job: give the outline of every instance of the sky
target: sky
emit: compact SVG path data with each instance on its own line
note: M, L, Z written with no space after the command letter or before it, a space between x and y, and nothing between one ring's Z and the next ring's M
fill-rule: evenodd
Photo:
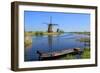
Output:
M79 32L86 31L90 31L90 14L80 13L69 13L55 12L47 12L33 11L24 11L24 26L25 24L24 28L25 26L25 31L45 31L43 32L47 31L48 25L45 23L50 23L50 17L52 17L52 23L57 24L58 24L57 26L53 26L53 32L54 30L55 32L58 27L59 29L64 31L67 32Z

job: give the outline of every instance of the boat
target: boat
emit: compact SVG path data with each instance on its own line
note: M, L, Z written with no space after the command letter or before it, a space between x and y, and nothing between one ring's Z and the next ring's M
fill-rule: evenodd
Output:
M40 58L43 59L53 58L65 55L73 53L75 54L82 53L80 52L84 51L79 48L73 48L71 49L64 49L60 51L48 52L37 51L37 53L38 53Z

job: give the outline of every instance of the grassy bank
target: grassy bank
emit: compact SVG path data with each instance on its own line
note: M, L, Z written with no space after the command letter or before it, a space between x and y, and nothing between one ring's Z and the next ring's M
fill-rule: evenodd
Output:
M39 32L25 32L25 36L36 36L49 35L58 35L63 33L61 32L50 32L52 33L38 31Z
M90 57L90 48L84 48L83 53L81 55L81 59L89 59ZM73 59L77 59L76 56L76 54L68 54L63 57L59 59L64 59L68 60Z
M67 60L71 59L75 59L75 55L71 54L68 54L63 57L60 58L62 59L66 59L64 60L68 59Z
M24 42L24 46L26 47L32 44L32 41L28 40Z
M82 42L90 43L90 38L81 38L79 39L76 40Z
M69 32L72 33L77 34L81 34L90 35L90 32Z
M89 59L90 57L90 48L84 48L84 50L82 54L82 59Z
M32 44L32 38L29 36L25 36L24 45L26 47Z
M25 32L25 36L30 36L28 35L33 36L46 35L55 35L59 34L66 33L66 32L51 32L51 33L39 31L33 32L35 31L31 31L29 32ZM90 32L67 32L68 33L81 34L90 35Z

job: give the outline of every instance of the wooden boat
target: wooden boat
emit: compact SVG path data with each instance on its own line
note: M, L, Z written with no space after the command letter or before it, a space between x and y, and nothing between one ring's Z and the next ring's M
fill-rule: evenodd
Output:
M83 51L79 48L74 48L72 49L66 49L59 51L49 52L45 53L45 52L38 51L36 52L40 55L38 56L43 59L44 58L50 58L57 57L68 54L73 53L79 53Z

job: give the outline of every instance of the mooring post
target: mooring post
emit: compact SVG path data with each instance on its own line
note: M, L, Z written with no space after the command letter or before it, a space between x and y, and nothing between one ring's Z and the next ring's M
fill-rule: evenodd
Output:
M39 60L41 60L41 54L38 50L37 53L39 56Z

